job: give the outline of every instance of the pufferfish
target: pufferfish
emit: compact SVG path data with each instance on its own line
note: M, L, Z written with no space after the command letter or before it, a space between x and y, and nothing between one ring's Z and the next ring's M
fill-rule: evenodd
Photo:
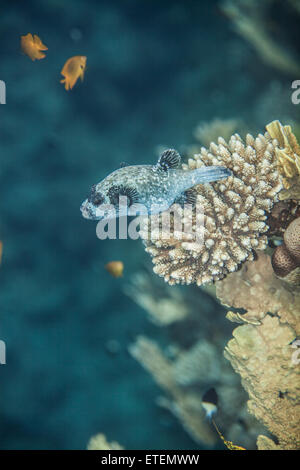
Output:
M29 33L26 35L21 36L21 48L23 52L33 60L33 61L37 59L39 60L44 58L47 56L41 51L45 51L49 48L43 44L41 40L35 33L32 37L32 35L33 34Z
M185 172L181 167L181 157L175 149L168 149L162 153L156 165L143 165L127 166L114 171L98 184L92 186L89 197L81 204L81 211L84 218L95 220L106 220L125 215L136 215L137 205L142 205L146 212L138 212L143 215L157 214L166 210L174 203L185 204L183 203L196 204L197 193L191 189L196 185L208 183L229 177L231 174L230 170L222 166L208 166ZM126 196L127 207L119 205L120 196Z
M75 56L68 59L62 68L61 73L64 77L60 82L65 84L65 89L67 90L72 89L79 78L83 81L87 58L86 56Z

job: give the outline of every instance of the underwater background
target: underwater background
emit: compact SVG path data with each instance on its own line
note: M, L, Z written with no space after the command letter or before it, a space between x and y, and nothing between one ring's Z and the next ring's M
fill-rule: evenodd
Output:
M55 0L25 1L2 0L0 6L0 79L6 83L6 104L0 106L0 238L3 243L3 257L0 272L0 339L6 342L8 364L0 366L0 449L85 449L91 436L99 432L131 449L187 449L202 448L184 430L179 422L168 410L157 405L156 400L161 393L151 377L129 353L128 348L138 335L150 336L162 345L179 332L172 328L159 328L148 320L146 313L127 293L132 277L142 270L151 272L151 261L139 240L99 240L96 236L96 223L84 220L79 209L91 186L125 162L129 164L155 164L161 147L171 147L183 152L195 139L193 133L198 124L216 119L234 119L239 123L238 132L263 132L266 124L274 119L293 122L299 119L299 108L291 103L291 83L294 77L264 61L250 43L240 36L220 7L221 1L90 0L64 1ZM224 345L231 336L232 324L224 322L224 308L198 287L197 293L205 319L199 334L208 338L211 328L217 329ZM67 59L74 55L87 55L87 67L84 80L67 93L60 83L60 71ZM299 45L299 33L280 10L280 1L268 21L282 27L274 31L287 47ZM20 51L20 35L37 33L48 48L45 59L33 62ZM103 268L110 260L123 260L124 276L116 280ZM195 334L186 324L185 337ZM153 274L147 274L161 284L165 284ZM178 289L189 293L186 285Z

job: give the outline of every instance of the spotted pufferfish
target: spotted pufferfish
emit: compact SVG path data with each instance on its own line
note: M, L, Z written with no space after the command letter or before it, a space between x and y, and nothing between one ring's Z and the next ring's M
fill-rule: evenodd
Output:
M127 166L117 169L100 182L92 186L89 197L81 204L81 211L84 218L93 220L110 219L124 215L120 209L119 201L121 196L126 196L126 215L136 215L137 208L141 205L146 209L146 215L157 214L166 210L176 203L182 204L186 203L195 204L197 195L192 189L196 185L208 183L229 177L231 174L230 170L222 166L208 166L185 172L181 167L181 157L175 149L168 149L162 153L156 165L141 165ZM104 215L103 206L107 207Z

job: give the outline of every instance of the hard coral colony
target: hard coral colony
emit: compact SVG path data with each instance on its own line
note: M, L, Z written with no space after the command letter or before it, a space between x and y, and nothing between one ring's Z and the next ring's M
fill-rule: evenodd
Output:
M300 447L299 423L300 413L299 373L292 355L295 340L300 336L299 316L300 312L299 267L300 239L300 204L298 194L300 180L298 143L290 128L275 121L267 126L268 132L255 138L248 134L244 143L238 133L232 136L228 143L222 138L189 158L183 169L188 172L204 166L221 165L230 169L232 177L196 187L199 200L204 207L204 245L198 247L189 240L176 239L174 235L165 241L162 237L157 240L145 239L146 249L154 258L154 271L165 277L168 296L161 292L161 288L150 290L151 278L136 277L132 288L125 291L146 310L154 323L161 326L180 323L180 330L191 331L191 324L197 332L195 343L186 349L174 342L169 346L176 358L171 359L151 340L141 336L130 348L131 354L145 367L168 396L160 398L159 404L174 413L194 440L203 445L214 445L215 439L206 420L201 397L208 383L214 383L221 403L218 418L227 423L226 436L249 449L256 445L259 450L296 449ZM206 324L205 311L199 316L199 305L190 295L191 291L182 291L168 285L178 283L203 285L215 280L216 290L206 290L224 305L236 309L227 313L227 320L243 324L233 331L233 337L225 348L224 355L242 379L242 384L249 396L248 412L238 384L218 348L216 334L211 342L197 336ZM283 243L275 249L271 260L269 243L274 236L280 239L283 235ZM240 450L244 448L225 439L217 427L220 438L232 450ZM289 212L282 220L281 216L287 207ZM214 330L214 323L210 321L209 331ZM197 321L202 324L197 331Z
M232 177L205 187L198 187L198 196L205 209L205 230L204 247L190 249L188 242L173 238L166 241L146 241L148 250L154 258L154 271L163 276L169 284L195 282L200 285L210 281L216 281L216 295L223 305L245 310L246 314L228 312L227 318L242 325L234 330L232 338L225 349L225 356L231 363L234 369L242 378L242 383L249 395L248 409L277 439L276 443L263 432L257 439L257 449L296 449L300 448L299 423L300 416L299 385L299 375L291 348L300 333L299 315L300 311L300 279L299 272L300 250L300 208L299 187L300 183L299 146L290 126L283 126L276 120L267 126L268 132L255 139L248 134L245 144L238 135L232 136L228 144L220 137L217 144L211 144L208 151L204 148L184 165L186 171L205 164L221 164L230 168L233 173ZM287 201L290 209L283 228L272 223L280 211L276 211L282 200ZM265 249L273 235L281 237L283 232L283 243L274 250L272 261ZM269 227L269 218L273 225Z
M146 240L146 251L152 256L155 266L153 270L171 284L180 283L186 284L195 283L199 285L222 279L227 273L235 271L243 261L254 259L254 250L266 249L268 239L266 233L268 231L267 216L278 199L278 195L283 186L280 179L275 151L278 145L277 141L271 138L267 132L255 138L248 134L244 143L239 134L233 134L228 143L220 136L217 144L212 143L208 150L203 147L199 153L190 158L183 167L187 172L204 166L221 165L231 169L232 175L228 179L197 187L197 199L204 208L204 243L192 243L187 239L176 239L175 234L168 238L162 236L157 240ZM191 223L195 225L195 214Z

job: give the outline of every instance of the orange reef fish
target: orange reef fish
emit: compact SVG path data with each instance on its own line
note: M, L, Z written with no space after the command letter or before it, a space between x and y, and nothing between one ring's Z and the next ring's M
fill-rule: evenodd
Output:
M65 77L60 82L65 84L65 89L68 90L73 88L79 77L83 81L87 58L84 56L75 56L68 59L64 65L62 69L61 74Z
M41 40L37 35L32 36L32 35L33 34L29 33L27 35L21 36L21 48L24 53L33 60L33 61L37 59L39 60L44 58L47 56L41 51L45 51L49 49L44 45Z
M105 269L115 278L122 277L124 268L123 262L119 261L112 261L105 265Z

